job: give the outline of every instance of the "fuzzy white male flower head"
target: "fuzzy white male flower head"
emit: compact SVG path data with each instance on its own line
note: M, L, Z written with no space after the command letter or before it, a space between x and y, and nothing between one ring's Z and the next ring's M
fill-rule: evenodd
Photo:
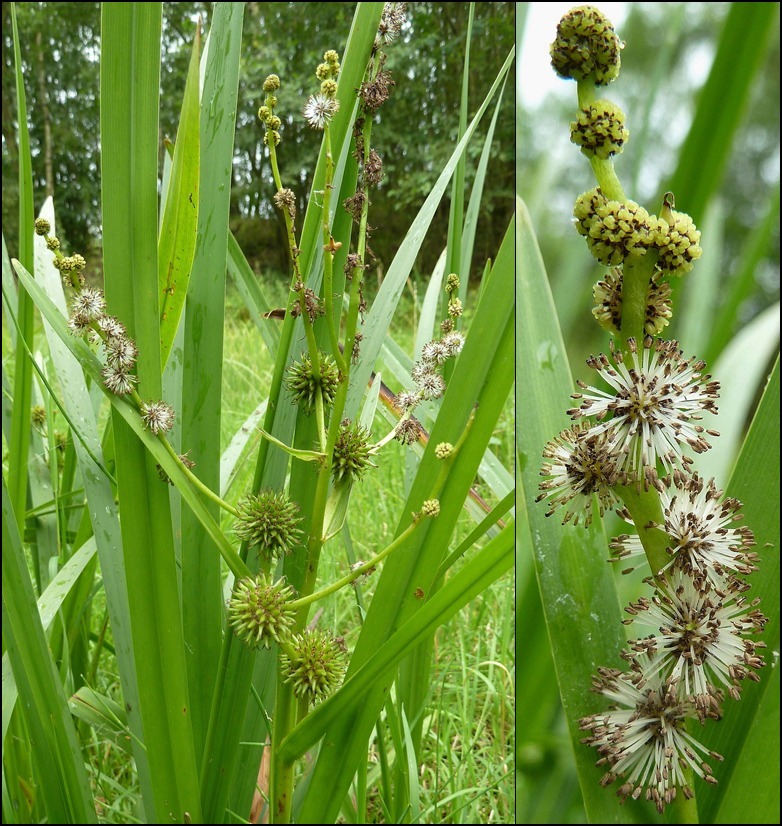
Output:
M302 111L305 119L312 128L322 130L325 126L337 112L339 108L339 104L338 100L320 93L315 95L310 96Z
M164 401L157 401L143 404L141 408L142 419L146 427L156 434L163 433L167 433L173 425L175 420L175 412L173 408Z
M552 515L557 507L565 506L564 525L572 518L575 526L581 518L584 525L588 526L592 519L593 495L597 494L600 517L618 501L612 489L622 478L617 466L616 456L609 438L605 433L595 433L588 423L579 423L562 432L546 445L542 456L550 461L543 464L540 475L550 477L540 484L542 492L535 500L540 501L550 497L548 516Z
M724 498L721 490L717 489L713 479L706 482L697 474L690 476L677 471L659 491L665 520L662 525L654 525L665 531L670 542L666 550L672 558L671 566L689 575L698 584L708 582L715 588L720 589L731 574L747 575L757 570L755 563L757 555L749 550L756 545L752 531L744 526L732 526L740 517L741 501L728 497ZM638 537L624 534L612 540L610 547L613 561L644 556L644 550Z
M660 813L674 800L679 790L689 799L694 795L687 783L683 768L688 766L707 783L716 784L711 768L697 753L722 761L721 755L708 750L686 731L686 718L693 716L693 704L678 701L658 671L653 671L647 679L642 676L646 663L646 655L641 655L628 673L606 668L598 668L598 676L593 682L593 689L611 699L613 709L580 719L580 728L592 734L581 742L596 748L601 757L597 764L609 768L600 782L605 787L620 777L625 781L617 792L618 797L638 799L645 790L645 798L653 802Z
M666 680L679 701L694 701L699 717L720 716L721 687L726 687L733 700L740 697L740 682L746 678L759 681L754 670L765 664L755 649L765 647L764 643L751 640L746 635L761 633L767 619L756 607L758 600L749 603L737 594L738 584L727 584L723 591L713 589L708 583L698 586L688 575L675 571L652 581L656 588L653 599L641 598L626 609L634 619L625 620L626 624L653 628L654 634L629 642L631 649L637 653L645 652L643 677L655 672Z
M654 340L646 336L641 349L633 338L628 340L630 359L612 348L612 360L602 354L588 358L587 362L614 390L610 393L591 387L580 381L579 386L587 392L574 394L573 398L581 402L579 407L567 411L572 418L594 417L598 423L593 430L609 433L621 458L621 469L647 486L657 481L656 463L659 459L669 471L692 460L681 452L685 446L700 454L710 448L703 434L718 435L715 431L708 431L698 424L702 411L717 412L715 401L718 397L719 384L703 373L705 362L693 359L684 360L677 341Z

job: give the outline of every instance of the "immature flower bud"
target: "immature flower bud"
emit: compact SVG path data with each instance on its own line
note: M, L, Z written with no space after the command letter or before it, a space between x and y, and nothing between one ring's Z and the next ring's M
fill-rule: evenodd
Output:
M696 228L692 218L688 214L671 211L669 220L660 219L660 231L657 236L655 245L659 251L657 266L663 273L680 276L690 271L693 266L693 262L702 256L702 250L699 243L701 233Z
M453 293L458 291L460 286L460 281L459 276L455 273L450 273L446 279L446 285L445 290L449 295Z
M447 442L443 442L438 444L435 448L435 456L439 459L445 459L451 456L453 452L453 445Z
M623 44L619 40L609 20L596 8L589 6L583 6L572 9L563 16L557 27L557 36L550 49L552 67L561 77L582 80L591 78L597 86L606 85L617 78L620 67L620 52Z
M272 115L271 109L267 106L264 105L259 108L258 113L258 117L263 123L268 124L269 120L271 119Z
M629 138L629 133L625 126L625 116L620 108L608 100L598 100L579 113L577 121L571 123L571 141L581 147L581 152L589 157L596 156L602 159L606 159L622 151L623 146Z
M345 669L345 649L343 640L333 637L329 632L316 629L305 631L291 640L291 651L285 651L280 658L280 670L286 676L285 681L292 684L295 696L313 703L326 698L336 689L342 680Z
M46 411L44 407L39 405L34 405L31 410L31 415L33 423L39 427L46 423Z
M49 234L51 230L51 225L46 219L42 218L35 219L34 227L35 233L40 236L44 236Z
M258 552L268 559L274 559L291 552L298 543L302 533L298 526L301 521L298 506L289 500L285 494L265 489L258 494L249 494L239 501L237 505L238 519L234 527L234 532L240 540L247 542L250 547L257 546Z
M360 479L367 467L375 467L370 458L370 452L368 442L369 432L357 422L350 423L347 419L340 424L340 430L335 443L332 464L332 474L335 482L340 482L344 479Z
M290 629L294 622L296 612L288 606L294 595L293 589L285 585L284 580L273 582L264 573L254 577L243 578L236 583L228 608L228 620L238 637L252 647L263 645L269 649L271 641L278 642L288 637Z
M298 404L306 414L314 412L318 391L322 394L324 406L329 406L333 401L339 384L340 376L338 367L332 358L325 354L320 354L320 371L318 376L314 375L312 362L308 354L302 354L300 361L294 363L288 370L287 386L293 397L294 403Z
M272 130L267 130L264 134L263 141L265 146L269 146L269 136L271 135L273 139L274 147L278 146L281 140L280 132Z
M623 263L627 257L644 255L649 247L656 243L658 219L654 218L642 207L630 200L625 203L606 199L598 187L579 196L574 207L577 231L586 237L587 244L592 255L604 265L611 266Z
M49 250L53 252L59 249L60 245L59 239L55 237L48 237L46 240L46 245Z
M337 83L332 79L325 79L321 84L320 90L322 94L330 98L334 98L336 94L337 88Z
M334 73L339 72L339 56L337 51L332 49L333 50L327 50L324 54L324 60L331 68Z
M424 501L422 505L422 513L425 517L434 518L438 516L440 512L440 503L438 499L430 499Z
M274 74L270 74L264 82L263 86L263 90L268 93L273 92L280 88L280 80L278 76Z

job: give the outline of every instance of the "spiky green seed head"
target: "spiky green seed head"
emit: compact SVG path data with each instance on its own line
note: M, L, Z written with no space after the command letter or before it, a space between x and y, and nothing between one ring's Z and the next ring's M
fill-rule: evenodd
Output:
M301 407L306 414L310 414L314 411L316 398L319 391L322 395L324 407L330 406L334 399L339 385L340 375L338 367L332 358L325 354L320 354L320 375L315 377L311 360L308 354L302 354L300 360L289 367L286 384L293 397L294 402Z
M271 490L264 490L257 494L249 494L239 501L237 505L238 518L234 526L234 532L239 539L258 549L258 553L268 560L276 559L291 552L299 542L302 532L299 527L301 520L298 506L289 500L284 493Z
M292 650L283 653L280 659L280 670L285 677L285 681L292 684L295 696L313 703L325 699L336 690L344 676L346 661L346 649L341 639L335 637L328 631L314 629L295 636L290 642Z
M335 443L332 464L332 475L336 483L346 479L360 479L367 467L375 467L370 458L369 439L369 431L356 422L352 423L345 419L340 426L340 430Z
M285 584L284 580L273 582L264 573L253 577L246 577L236 583L228 608L228 619L236 635L251 647L263 646L269 649L271 642L280 642L288 637L295 618L295 611L288 606L295 595L293 590Z

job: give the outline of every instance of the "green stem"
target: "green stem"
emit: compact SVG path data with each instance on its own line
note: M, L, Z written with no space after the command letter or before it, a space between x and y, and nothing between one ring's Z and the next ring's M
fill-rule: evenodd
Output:
M166 437L158 433L158 438L161 443L176 462L190 483L194 487L206 498L217 504L221 508L236 518L239 516L238 511L231 505L223 500L207 486L188 468L183 463ZM142 402L135 391L132 391L132 395L138 405Z
M279 746L285 735L295 726L295 700L292 684L278 681L274 721L272 729L270 787L272 794L270 809L270 824L286 824L291 823L293 775L293 762L279 760Z
M397 549L409 538L420 523L421 519L416 519L390 544L370 560L353 569L350 573L332 583L319 591L291 602L288 607L298 610L324 598L356 580L362 575L376 566Z
M686 798L680 789L675 798L669 806L666 812L666 822L674 824L696 824L700 823L697 806L697 802L695 796L690 799ZM688 766L683 769L685 784L693 790L694 771Z
M334 171L334 164L331 152L330 135L330 128L327 123L324 128L324 138L326 163L324 188L322 233L324 258L324 271L323 284L325 308L325 317L333 356L342 374L347 374L347 365L339 347L338 332L334 317L333 298L333 265L334 253L329 223L330 219L330 205Z
M364 272L363 265L366 249L367 227L369 202L367 181L363 180L364 199L360 218L356 250L361 266L354 268L351 282L349 307L346 319L345 336L345 352L349 368L351 357L355 343L360 305L360 295ZM364 166L368 162L370 153L370 142L372 123L371 117L365 117L362 132L362 136L364 152L363 156Z
M298 260L298 250L296 243L293 220L288 210L282 209L293 271L291 281L291 289L298 297L314 376L320 377L320 359L311 319L306 311L305 288L301 276ZM267 128L267 145L269 149L270 163L274 179L278 192L283 188L276 155L276 148L272 131ZM292 296L288 303L288 312L290 312L293 302Z

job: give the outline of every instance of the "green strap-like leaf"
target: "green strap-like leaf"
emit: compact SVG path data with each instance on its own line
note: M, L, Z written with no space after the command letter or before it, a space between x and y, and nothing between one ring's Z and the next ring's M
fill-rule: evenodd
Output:
M39 781L37 793L41 795L48 823L93 823L97 821L83 759L59 675L50 654L37 606L11 500L3 477L2 484L2 518L3 636L19 693L25 699L21 706L30 740L31 753L36 766Z
M160 339L161 365L165 366L170 353L183 310L195 254L199 205L200 142L199 67L200 26L196 33L186 85L164 206L158 245L158 282L160 309Z
M544 266L526 207L519 201L518 271L517 292L517 424L518 460L529 523L535 567L562 700L573 745L582 793L590 823L627 822L628 810L619 806L615 796L598 785L602 773L594 764L598 758L592 750L580 744L579 718L603 709L606 700L588 691L597 666L619 667L619 652L624 643L620 607L611 570L607 563L608 544L599 518L590 527L561 525L562 516L545 517L546 504L536 503L544 445L569 424L565 411L569 405L573 384ZM523 638L518 655L525 658ZM518 721L523 727L523 712Z

